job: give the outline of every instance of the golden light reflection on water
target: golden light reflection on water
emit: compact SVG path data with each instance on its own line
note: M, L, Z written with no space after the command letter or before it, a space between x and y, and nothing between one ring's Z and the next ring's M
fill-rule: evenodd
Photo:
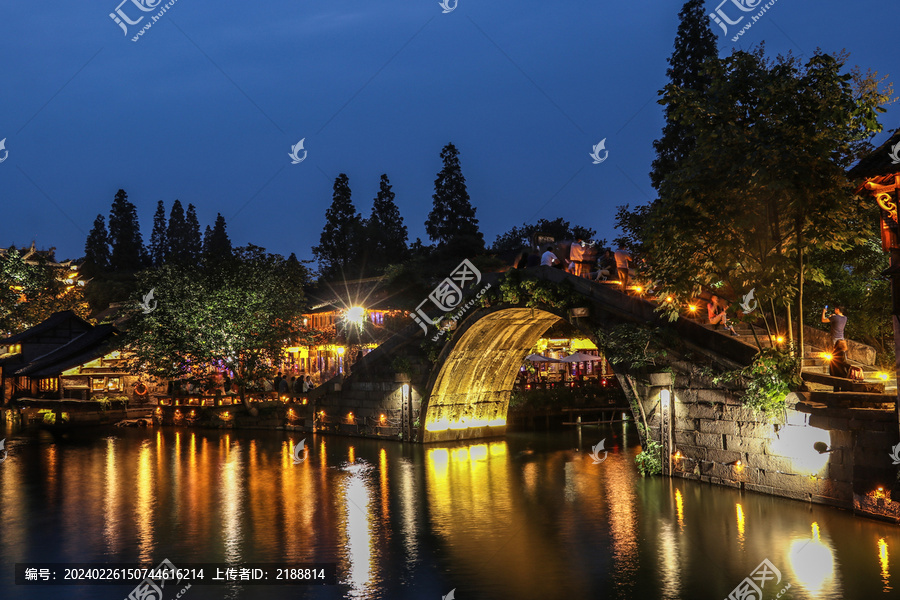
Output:
M818 522L813 522L811 526L811 537L792 540L788 554L790 566L793 573L792 582L796 581L801 586L810 592L811 596L815 598L820 597L825 589L832 590L837 588L834 582L834 556L830 545L822 541Z
M676 488L675 491L676 513L679 527L682 532L684 529L684 506L682 494L680 489Z
M638 566L638 537L636 508L638 503L635 491L636 474L630 461L605 461L604 480L608 510L609 526L613 544L612 553L615 571L624 574L629 578L633 576Z
M350 585L349 597L358 598L367 598L372 595L374 562L374 548L370 515L371 492L368 488L367 473L370 469L367 464L357 463L344 467L349 474L343 483L345 548L348 562L347 579L343 582Z
M738 541L741 548L743 550L745 539L745 518L743 508L740 503L736 503L736 517L737 521Z
M418 562L418 544L419 530L417 524L417 489L415 479L415 466L408 460L401 460L398 473L395 478L398 488L400 509L399 514L403 544L406 555L405 559L407 567L410 568Z
M107 549L111 554L119 551L119 538L121 527L119 516L119 481L116 454L115 438L109 437L106 441L106 460L104 478L104 533Z
M221 521L225 561L237 563L241 560L243 539L241 519L244 509L243 505L244 495L241 487L244 480L242 472L241 453L240 447L235 444L235 448L231 447L230 436L225 435L220 446L219 507L218 514Z
M888 545L884 538L880 538L877 543L879 562L881 570L881 575L883 583L883 591L886 593L891 591L890 580Z
M670 520L660 520L659 543L657 547L657 552L662 584L661 590L663 598L678 598L681 591L681 575L682 571L680 545Z
M152 562L154 555L155 480L151 460L151 442L148 440L143 442L139 451L136 487L136 500L134 510L134 514L138 529L138 559L142 562Z

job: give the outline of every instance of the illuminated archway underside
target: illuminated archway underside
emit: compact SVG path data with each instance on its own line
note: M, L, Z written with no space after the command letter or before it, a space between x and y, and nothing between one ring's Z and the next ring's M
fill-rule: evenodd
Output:
M425 443L453 440L470 439L504 435L510 396L519 371L528 352L551 326L562 319L556 315L542 310L527 308L508 308L498 310L479 319L450 342L452 346L435 378L425 406L424 430L420 438Z

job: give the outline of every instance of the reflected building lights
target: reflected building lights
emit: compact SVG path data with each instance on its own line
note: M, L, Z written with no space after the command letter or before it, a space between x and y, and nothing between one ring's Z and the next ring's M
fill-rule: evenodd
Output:
M743 508L741 504L737 502L736 507L736 513L738 536L738 541L742 549L745 541L745 518Z
M684 528L684 513L683 498L682 494L680 490L676 488L675 493L676 511L677 519L679 527L682 532Z
M154 506L155 502L154 493L154 478L151 461L151 450L149 441L145 441L140 448L138 463L136 491L135 516L138 529L138 541L139 551L138 556L140 562L151 562L154 557Z
M108 551L113 554L119 551L119 527L120 523L118 510L119 496L119 485L117 473L115 438L107 438L104 501L104 535Z
M343 469L350 473L344 484L344 505L346 548L349 564L347 576L349 581L341 582L352 586L347 597L356 598L371 598L370 585L372 581L372 575L374 558L370 514L371 495L367 486L366 473L368 466L360 463L354 463Z
M891 591L890 580L888 547L884 538L880 538L877 543L879 560L883 585L883 592L887 593Z
M224 557L226 562L237 563L241 561L243 536L241 520L244 511L243 492L241 486L243 479L240 447L231 448L230 439L226 434L224 439L225 443L222 449L222 457L219 480L220 489L219 515L221 523L224 546Z

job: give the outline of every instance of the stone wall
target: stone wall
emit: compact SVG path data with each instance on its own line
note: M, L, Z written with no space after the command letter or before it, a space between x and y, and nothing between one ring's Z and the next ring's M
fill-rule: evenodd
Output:
M811 401L812 394L790 394L783 414L771 420L742 406L738 391L714 385L699 378L676 377L672 402L673 476L804 501L842 507L873 516L895 520L900 516L900 503L891 502L891 496L900 497L897 487L897 467L892 464L891 451L900 438L893 408L841 408ZM637 387L653 438L661 440L659 388L646 385Z

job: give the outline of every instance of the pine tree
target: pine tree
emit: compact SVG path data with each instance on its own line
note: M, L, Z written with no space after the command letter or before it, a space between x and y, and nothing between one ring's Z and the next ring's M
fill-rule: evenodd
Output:
M186 257L190 264L197 264L201 256L202 248L202 241L200 231L200 227L195 208L193 204L189 204L187 210L185 219L186 229L186 239L187 243L186 250Z
M104 270L108 269L110 256L109 245L109 237L107 231L104 217L98 214L95 220L92 228L86 240L85 247L85 262L93 269L100 270Z
M153 220L153 227L151 235L149 250L149 257L151 265L155 267L160 267L166 262L167 240L167 235L166 228L167 226L164 203L161 199L157 205Z
M145 253L135 205L129 201L126 192L120 189L117 193L112 204L109 220L110 268L115 271L138 271L145 265Z
M170 213L168 222L166 235L167 243L166 258L168 262L175 264L190 264L186 255L188 251L187 231L184 210L180 200L176 199L173 204Z
M435 192L433 196L433 208L428 217L425 224L427 235L440 246L444 246L452 242L456 245L461 243L480 249L484 248L483 236L478 227L478 221L475 217L476 209L471 205L458 157L458 149L450 142L441 151L443 166L435 181Z
M232 249L232 245L226 231L226 225L224 217L219 213L212 229L208 225L204 236L203 251L204 260L218 260L231 257L233 253Z
M325 215L326 221L318 246L313 247L313 252L319 263L320 273L323 278L330 279L340 276L353 279L358 276L357 268L360 263L359 254L363 247L362 232L362 219L352 203L351 192L347 175L342 173L335 180L333 188L333 200Z
M381 174L380 189L374 201L370 217L366 222L369 265L373 270L382 271L388 265L402 262L408 255L408 232L398 208L394 201L395 195L391 187L387 174Z
M706 91L711 83L711 77L703 70L703 63L709 59L718 57L716 37L712 30L702 0L687 0L679 14L680 20L673 53L668 60L669 67L667 73L671 85L700 92ZM658 190L662 182L688 155L695 145L695 136L690 126L674 119L674 112L677 108L671 98L664 97L661 103L666 104L665 113L666 122L661 139L653 141L658 157L652 162L651 183Z

